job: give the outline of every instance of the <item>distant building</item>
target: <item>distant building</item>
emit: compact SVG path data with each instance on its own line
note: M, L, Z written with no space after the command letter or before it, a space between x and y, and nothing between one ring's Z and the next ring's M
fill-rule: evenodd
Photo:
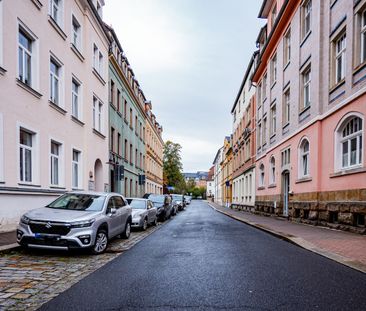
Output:
M210 173L203 171L199 171L195 173L183 173L186 183L193 180L195 183L196 187L202 187L206 188L207 184L208 174Z
M207 181L206 194L207 198L214 198L215 189L214 176L214 171L215 167L213 166L209 169Z
M214 170L214 202L221 205L223 203L222 198L222 188L221 190L222 185L221 181L222 177L221 165L223 156L223 147L219 147L221 148L217 151L215 158L213 162Z
M232 204L232 199L233 171L233 167L232 136L226 136L224 141L223 154L221 165L222 174L221 185L223 204L228 207Z

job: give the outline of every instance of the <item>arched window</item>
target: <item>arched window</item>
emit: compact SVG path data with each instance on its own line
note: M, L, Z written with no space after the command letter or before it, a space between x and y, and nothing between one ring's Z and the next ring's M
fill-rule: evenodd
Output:
M338 139L336 152L338 168L343 169L347 169L356 167L362 164L363 148L363 120L358 116L352 115L344 120L339 127L336 133Z
M270 160L270 184L275 184L276 180L275 179L276 168L275 167L275 159L273 155Z
M299 176L300 178L309 176L310 172L309 166L310 158L310 147L308 139L304 138L301 142L299 148Z
M264 183L265 175L263 162L260 166L260 183L259 183L262 188L264 185Z

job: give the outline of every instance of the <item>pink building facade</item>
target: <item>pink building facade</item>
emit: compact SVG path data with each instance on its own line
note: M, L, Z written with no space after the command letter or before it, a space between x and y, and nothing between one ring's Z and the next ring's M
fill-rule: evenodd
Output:
M0 231L11 230L19 220L20 215L27 210L43 206L65 191L74 189L102 191L108 189L108 89L106 83L108 79L108 53L109 41L104 31L101 15L104 1L78 0L16 0L8 1L0 0Z
M333 1L307 0L303 1L264 0L259 17L267 20L258 37L259 54L253 79L257 86L257 102L256 211L263 213L273 213L285 216L297 221L365 233L366 199L366 145L365 132L366 97L366 1L337 0Z

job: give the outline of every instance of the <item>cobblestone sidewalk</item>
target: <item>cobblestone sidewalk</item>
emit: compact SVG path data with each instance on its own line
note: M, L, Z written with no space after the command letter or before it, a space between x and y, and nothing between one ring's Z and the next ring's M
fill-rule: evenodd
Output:
M156 227L151 227L145 232L133 231L129 240L118 239L112 240L106 253L101 255L95 256L85 253L77 253L15 250L6 254L1 254L0 261L0 310L35 310L88 275L107 263L158 229L162 225L160 224Z
M238 220L283 238L304 248L358 270L366 273L366 236L342 231L296 223L272 217L268 217L256 215L249 212L235 210L221 206L215 203L209 202L212 207L218 211Z

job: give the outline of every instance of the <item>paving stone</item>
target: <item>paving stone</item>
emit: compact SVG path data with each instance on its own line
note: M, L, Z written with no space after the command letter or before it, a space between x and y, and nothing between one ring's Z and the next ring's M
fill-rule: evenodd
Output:
M23 288L19 288L13 287L15 288L10 288L5 291L8 293L18 293L24 290Z
M31 296L30 294L20 293L18 294L17 294L13 296L12 297L12 298L17 299L25 299L30 297Z

